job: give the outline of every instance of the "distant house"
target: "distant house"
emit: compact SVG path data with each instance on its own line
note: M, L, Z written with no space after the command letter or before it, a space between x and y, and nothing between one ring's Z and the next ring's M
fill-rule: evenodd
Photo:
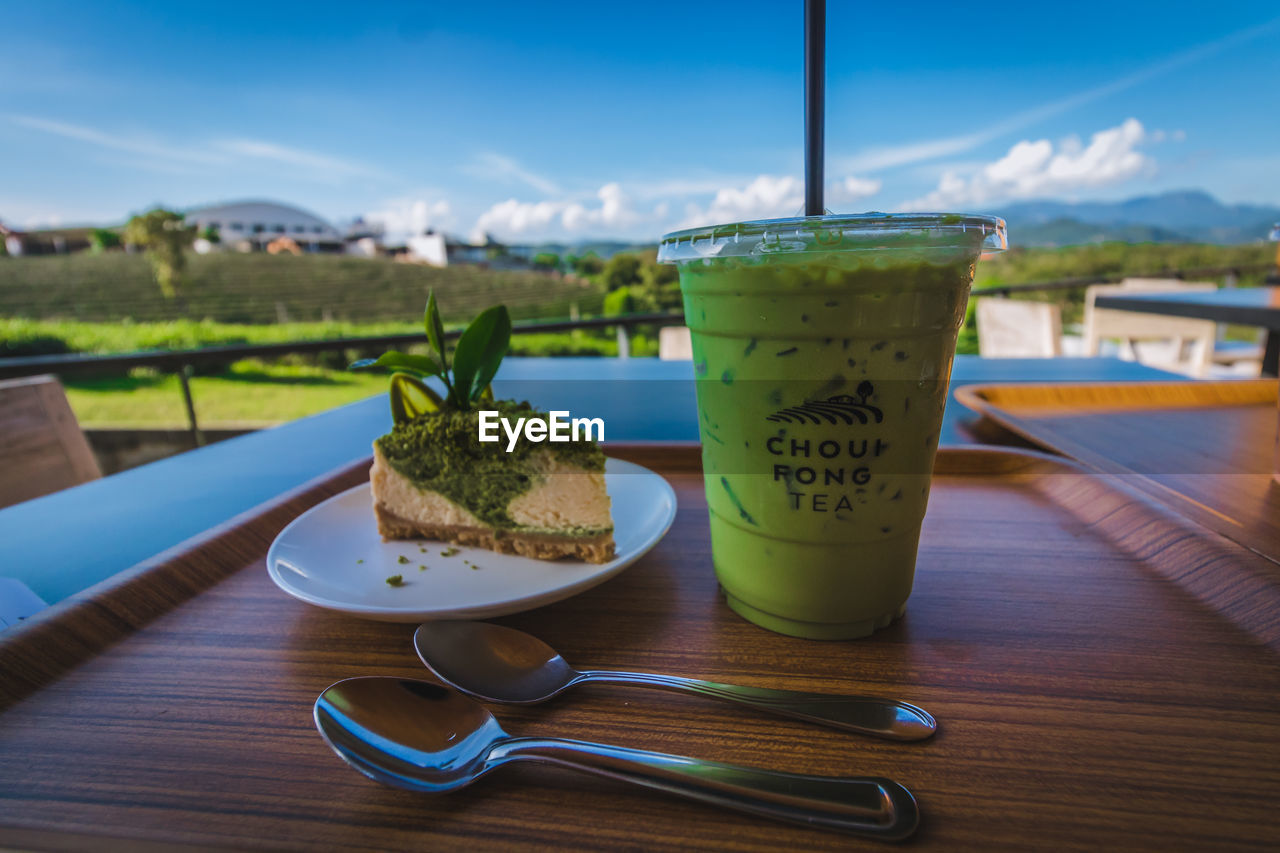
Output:
M418 262L439 267L444 267L448 265L445 235L428 230L421 235L411 237L406 241L410 256Z
M89 234L92 229L84 227L36 230L24 232L0 224L0 239L4 244L7 253L12 256L54 254L58 254L83 250L89 248Z
M24 247L22 239L23 234L0 223L0 240L3 244L7 253L12 256L19 256L23 254Z
M210 228L218 233L221 244L229 248L241 247L261 251L281 237L287 237L306 252L343 252L345 248L344 236L326 221L315 215L295 207L268 201L242 201L191 209L186 212L186 222L197 225L199 234Z
M429 228L419 234L388 239L380 231L376 237L364 237L348 245L348 253L372 256L370 247L376 246L378 255L386 256L401 262L422 264L439 267L447 267L452 257L447 248L446 235Z

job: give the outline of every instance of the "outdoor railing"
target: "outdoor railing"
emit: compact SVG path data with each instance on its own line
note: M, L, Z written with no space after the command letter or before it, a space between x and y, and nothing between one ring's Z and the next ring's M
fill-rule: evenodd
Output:
M65 376L81 374L126 373L135 368L148 368L176 374L180 382L190 431L196 444L205 443L199 427L189 380L197 367L251 358L268 358L301 353L318 353L426 343L425 335L419 332L386 335L351 337L274 343L222 345L189 350L153 351L96 355L77 354L0 358L0 379L46 374ZM521 323L513 326L512 335L608 328L617 329L620 358L629 355L629 331L641 325L683 325L683 312L666 313L646 313L557 321ZM1006 297L1015 293L1066 290L1101 284L1118 282L1127 276L1091 276L985 287L972 290L974 296ZM1274 270L1270 264L1230 267L1201 267L1142 274L1142 277L1174 278L1223 277L1229 282L1245 274ZM452 330L445 333L447 339L456 338L462 330Z
M112 373L125 373L137 367L175 373L179 378L190 431L197 445L205 443L199 427L189 380L196 368L208 364L222 364L248 358L268 358L301 353L339 352L347 350L427 343L425 333L402 333L387 335L335 338L262 344L238 344L214 346L188 350L147 351L116 354L68 354L5 358L0 358L0 379L47 374L63 376ZM512 335L608 328L617 329L620 356L627 357L630 330L640 325L679 325L684 323L683 313L640 313L583 319L513 324ZM445 338L451 340L461 335L461 329L445 331Z

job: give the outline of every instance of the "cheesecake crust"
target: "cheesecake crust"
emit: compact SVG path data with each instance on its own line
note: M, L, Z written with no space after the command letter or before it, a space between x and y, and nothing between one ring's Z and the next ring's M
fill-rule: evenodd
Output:
M570 557L596 564L606 563L613 559L615 551L612 533L608 532L586 536L573 536L531 532L499 530L495 528L440 524L424 524L402 518L375 500L374 507L379 532L384 540L423 538L448 542L459 545L479 547L493 551L547 560Z

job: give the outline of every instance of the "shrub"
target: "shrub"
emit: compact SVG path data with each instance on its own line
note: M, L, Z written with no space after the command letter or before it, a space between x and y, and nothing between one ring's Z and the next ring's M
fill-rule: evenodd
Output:
M634 297L630 287L623 287L608 293L603 302L602 313L606 316L618 316L637 312L637 301Z
M620 253L613 256L604 267L603 276L607 291L614 291L621 288L642 283L642 261L639 256L629 253Z
M64 339L51 335L37 334L28 336L8 335L0 335L0 358L10 358L66 354L74 352Z

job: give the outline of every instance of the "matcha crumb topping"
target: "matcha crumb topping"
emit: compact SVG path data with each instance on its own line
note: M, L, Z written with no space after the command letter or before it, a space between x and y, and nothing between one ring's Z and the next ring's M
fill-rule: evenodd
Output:
M451 557L456 555L460 553L460 549L452 546L445 549L441 552L441 557Z
M389 586L396 587L402 586L404 582L401 573L387 577L386 582Z
M405 555L399 555L397 562L400 564L408 564L410 561Z
M505 510L511 501L541 482L541 464L549 453L566 464L592 471L604 471L605 455L594 442L581 441L532 443L522 438L509 453L505 436L500 441L481 443L478 439L478 411L444 410L423 414L394 428L375 442L390 467L419 487L438 492L493 527L516 526ZM486 405L514 424L518 418L548 422L550 418L526 402L498 401Z
M363 564L365 560L361 559L357 559L357 564Z

